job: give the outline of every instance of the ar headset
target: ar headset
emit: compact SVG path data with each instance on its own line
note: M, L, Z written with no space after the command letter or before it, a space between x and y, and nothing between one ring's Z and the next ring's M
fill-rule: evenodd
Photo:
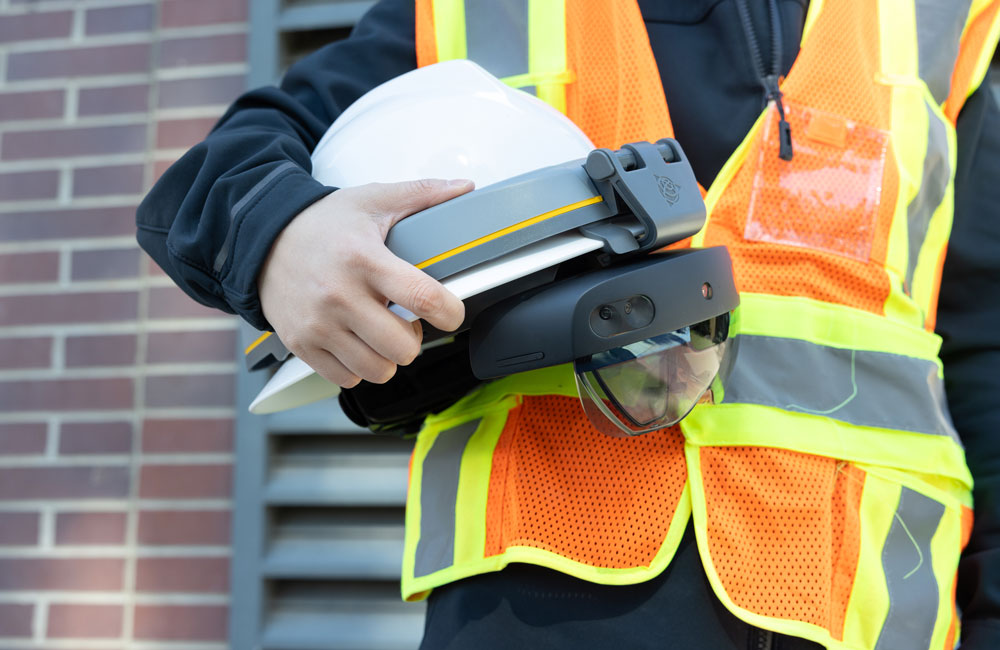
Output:
M392 252L436 278L466 302L466 320L456 333L443 333L424 323L424 349L412 365L399 368L395 377L384 385L367 383L340 392L339 402L352 421L377 433L415 434L426 415L445 409L483 381L572 361L583 410L597 429L615 436L638 435L678 423L705 396L723 364L731 312L739 303L728 252L722 247L660 251L665 246L695 234L705 222L705 207L689 164L676 140L632 143L617 151L594 149L587 158L540 169L485 187L406 218L391 230L385 244ZM247 357L248 366L261 367L289 355L274 335ZM389 308L410 321L416 317L394 304ZM264 403L267 387L254 403Z

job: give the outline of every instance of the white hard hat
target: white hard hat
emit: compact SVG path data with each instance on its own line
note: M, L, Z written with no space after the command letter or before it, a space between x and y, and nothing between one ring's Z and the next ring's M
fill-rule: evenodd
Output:
M312 154L313 176L328 186L347 187L374 182L394 182L424 178L471 178L479 188L537 169L585 157L594 147L585 134L568 118L532 95L510 88L471 61L455 60L420 68L381 85L359 98L331 126ZM337 395L340 388L324 380L300 359L291 358L280 368L252 403L249 411L260 414L285 410ZM527 254L507 265L512 278L551 264L552 255L532 258ZM488 287L481 278L471 278L474 287L461 292L451 287L461 299ZM492 286L508 280L502 269L491 268L489 274ZM584 239L581 245L595 247Z

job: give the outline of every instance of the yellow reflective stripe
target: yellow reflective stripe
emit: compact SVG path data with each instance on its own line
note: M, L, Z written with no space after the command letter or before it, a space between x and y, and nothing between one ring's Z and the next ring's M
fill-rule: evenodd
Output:
M936 119L940 120L947 138L948 154L948 162L950 173L948 184L942 201L933 214L927 228L925 237L914 268L911 295L924 314L928 314L931 308L935 290L939 282L939 259L946 247L951 231L954 213L954 178L957 161L957 140L955 130L937 104L930 104L929 108Z
M416 551L420 535L420 525L422 514L420 504L420 491L419 487L422 483L424 461L440 430L430 431L425 428L417 438L411 456L409 481L405 513L404 542L401 589L404 600L420 600L427 594L417 594L424 588L413 588L415 567Z
M887 75L896 75L913 78L918 77L918 37L916 31L916 13L913 0L878 0L878 12L880 16L892 16L891 20L879 20L880 58L880 73Z
M817 301L802 297L777 296L765 294L741 293L741 305L736 311L732 330L738 333L800 339L827 346L876 351L926 359L939 363L937 356L940 346L940 337L925 330L891 321L879 315L849 307Z
M949 437L849 424L821 416L790 412L777 408L752 404L731 404L713 405L703 404L698 406L679 424L689 443L701 445L739 445L779 447L801 452L894 468L902 470L946 477L955 482L956 496L962 490L971 488L972 478L967 466L963 449Z
M404 569L402 583L402 595L405 600L420 600L433 588L473 576L500 570L514 562L533 564L546 567L589 582L607 585L622 585L635 584L649 580L660 574L667 566L672 558L681 539L691 513L689 488L686 484L676 507L675 514L665 540L649 565L619 569L596 567L587 565L539 548L517 546L507 549L504 553L465 562L427 576L416 578L406 568L409 561L409 548L404 559ZM407 512L407 527L410 520Z
M575 74L568 70L558 72L527 73L500 78L500 81L513 88L521 88L531 86L539 87L545 84L567 84L575 81Z
M936 625L930 646L932 648L943 648L953 612L952 587L956 576L961 546L961 508L948 506L945 511L936 533L931 541L931 551L933 571L938 584L939 596Z
M691 247L700 247L704 246L705 233L712 218L712 213L716 205L723 194L728 188L736 174L744 162L754 140L763 124L767 111L763 110L756 121L733 154L726 162L708 189L705 199L707 218L701 230L692 237Z
M246 347L243 354L247 355L254 349L262 343L269 337L274 333L272 332L266 332L261 335L247 347Z
M456 504L456 524L454 544L454 564L461 564L483 559L485 546L487 502L494 450L506 423L507 411L489 413L483 417L478 430L469 441L462 455Z
M528 50L529 74L543 78L548 74L562 72L567 70L565 0L528 0ZM564 82L550 82L536 85L536 95L541 99L561 112L566 113L566 94Z
M803 44L820 16L824 4L824 0L812 0L809 4L805 21L804 23L802 36L800 40L800 45Z
M435 36L439 61L467 58L465 11L464 0L433 0L433 15Z
M865 483L860 504L860 534L859 553L853 586L844 621L843 644L853 648L874 648L882 629L889 607L889 593L882 567L882 550L892 524L901 489L900 487L868 473Z
M571 211L603 201L603 196L595 196L544 213L484 236L428 259L415 265L417 269L422 269L488 242L494 240L530 226Z
M892 87L892 147L897 153L895 159L899 175L897 195L883 197L888 201L896 201L887 244L886 266L892 285L884 307L885 315L892 320L921 327L925 317L903 288L910 260L910 238L908 218L909 207L920 191L929 136L928 115L925 98L930 99L929 93L922 84L896 84ZM886 164L894 164L890 158Z

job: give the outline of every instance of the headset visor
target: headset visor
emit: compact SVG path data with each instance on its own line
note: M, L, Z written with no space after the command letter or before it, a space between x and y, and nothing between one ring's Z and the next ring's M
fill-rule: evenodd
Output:
M607 434L620 437L638 435L673 425L686 416L707 391L718 373L725 352L730 314L726 313L694 325L599 353L575 362L575 375L579 394L584 410L595 427Z

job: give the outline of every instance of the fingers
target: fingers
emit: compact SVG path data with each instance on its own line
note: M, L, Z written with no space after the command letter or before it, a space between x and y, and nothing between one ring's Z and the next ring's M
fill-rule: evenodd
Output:
M382 224L384 237L392 226L405 217L466 193L474 188L474 184L471 180L461 179L447 181L438 179L423 179L411 181L385 184L371 184L357 188L359 192L358 200L365 201L370 215L385 218Z
M386 251L386 255L380 255L377 266L380 271L373 274L369 279L374 289L387 299L404 307L442 331L452 331L460 328L465 316L464 304L441 284L425 273Z
M375 350L352 332L340 331L334 336L329 337L325 347L311 347L305 350L301 350L298 356L324 378L344 388L354 387L362 380L379 384L385 383L395 375L397 364ZM412 328L404 327L408 332L412 337Z
M364 315L364 319L352 318L347 323L361 340L377 353L395 365L410 365L419 353L422 333L417 322L417 328L379 305L379 308L372 313Z
M351 388L359 384L362 378L348 370L334 355L324 349L313 347L306 351L301 351L297 356L326 380L343 388Z

